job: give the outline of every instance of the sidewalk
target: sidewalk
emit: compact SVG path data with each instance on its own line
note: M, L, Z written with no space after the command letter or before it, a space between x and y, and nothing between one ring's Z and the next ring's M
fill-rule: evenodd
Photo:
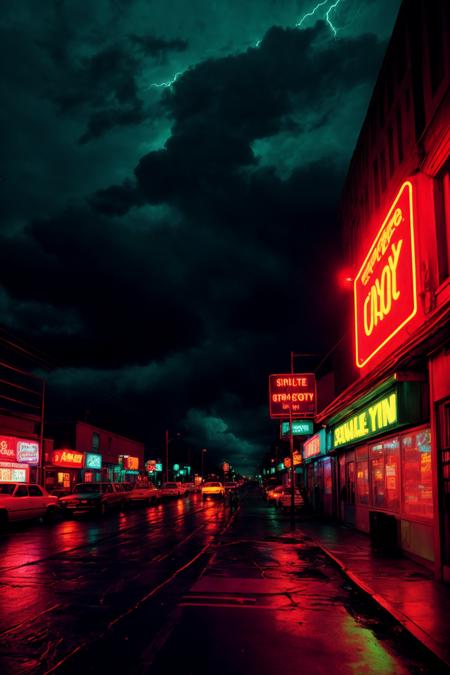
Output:
M368 536L355 530L339 525L310 521L303 521L297 524L298 529L311 537L337 564L348 578L369 595L398 621L414 636L450 668L450 586L434 581L431 571L405 557L385 557L373 550Z

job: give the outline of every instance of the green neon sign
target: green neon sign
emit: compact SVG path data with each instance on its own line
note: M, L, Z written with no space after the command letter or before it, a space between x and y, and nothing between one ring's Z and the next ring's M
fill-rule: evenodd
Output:
M359 441L359 440L371 437L384 431L396 426L398 421L398 403L397 390L363 408L360 411L332 429L332 447L336 448Z
M155 471L159 472L163 472L161 471L163 470L162 463L156 463L155 466Z
M85 465L87 469L101 469L102 465L102 456L101 454L91 453L86 453L85 458Z
M173 465L173 470L175 471L179 471L180 467L180 465L176 463L176 464Z
M313 434L314 430L313 420L293 420L292 425L292 431L293 435L309 435ZM282 421L281 424L281 436L285 436L289 435L290 431L290 421Z

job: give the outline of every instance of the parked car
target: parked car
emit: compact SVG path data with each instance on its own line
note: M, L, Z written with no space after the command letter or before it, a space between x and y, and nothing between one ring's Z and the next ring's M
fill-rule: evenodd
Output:
M202 485L202 497L204 501L208 497L215 497L224 498L225 492L224 485L220 482L207 482Z
M0 486L0 528L6 528L9 522L38 518L42 517L49 521L53 520L57 515L59 510L58 503L58 497L49 494L45 489L40 486L35 484L17 483L2 483Z
M284 510L290 509L291 505L291 488L284 488L277 500L277 505ZM294 494L294 505L295 509L301 509L304 505L304 501L303 497L298 489L295 489Z
M123 508L126 502L125 491L119 488L115 484L103 482L97 483L80 483L74 486L73 493L65 497L60 498L59 503L63 512L70 513L96 512L104 515L110 510Z
M128 498L131 503L142 502L148 504L155 504L160 498L160 490L153 485L153 483L143 484L138 483L133 486L132 490L128 492Z
M285 489L282 485L278 485L274 487L271 487L266 491L265 496L266 501L270 503L277 503L279 498L284 490Z
M184 487L183 487L181 482L167 482L162 485L160 491L161 497L180 497L184 495L185 491Z

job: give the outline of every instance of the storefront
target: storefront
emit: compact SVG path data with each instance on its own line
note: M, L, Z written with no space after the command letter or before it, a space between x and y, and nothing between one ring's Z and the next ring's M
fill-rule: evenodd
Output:
M48 464L46 465L44 474L45 478L45 488L52 492L58 491L70 493L77 482L82 482L82 471L84 467L85 459L85 453L76 451L71 449L59 449L53 451L50 455Z
M13 436L0 436L0 482L26 482L35 481L40 457L40 445L38 441L29 439L20 438Z
M328 516L334 515L333 500L333 458L326 456L326 431L323 429L317 433L303 443L303 459L305 486L306 496L309 507L313 511Z
M391 525L390 532L378 533L386 537L395 535L397 547L426 561L434 561L433 540L434 534L431 429L427 416L426 382L398 381L398 376L393 376L330 420L327 445L329 453L337 458L339 468L337 474L338 515L341 520L365 532L376 535L375 528Z

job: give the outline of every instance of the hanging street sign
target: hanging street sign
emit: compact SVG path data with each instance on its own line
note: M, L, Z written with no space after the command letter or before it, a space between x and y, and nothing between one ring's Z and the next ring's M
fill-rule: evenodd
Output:
M312 420L308 420L294 420L292 424L292 434L295 436L312 435L314 431L314 425ZM290 430L290 425L289 421L282 421L280 424L280 437L285 437L289 436Z
M269 376L269 409L271 418L289 417L291 412L293 418L313 418L316 413L316 383L314 373L290 373L286 374L274 374Z

